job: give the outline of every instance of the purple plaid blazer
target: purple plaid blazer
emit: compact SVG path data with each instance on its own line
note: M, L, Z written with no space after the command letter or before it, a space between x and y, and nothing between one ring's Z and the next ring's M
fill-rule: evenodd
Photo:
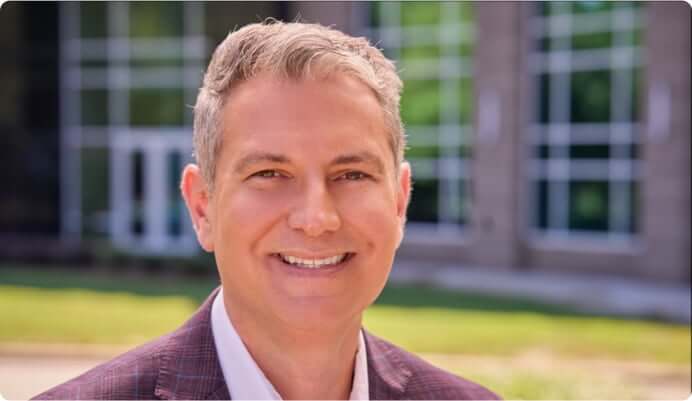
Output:
M179 329L94 368L80 376L38 395L34 399L86 400L177 399L231 399L218 359L212 335L210 319L212 300L219 290L215 290L195 314ZM497 395L479 385L460 378L435 367L414 355L366 332L364 336L367 352L369 395L371 400L418 399L500 399Z

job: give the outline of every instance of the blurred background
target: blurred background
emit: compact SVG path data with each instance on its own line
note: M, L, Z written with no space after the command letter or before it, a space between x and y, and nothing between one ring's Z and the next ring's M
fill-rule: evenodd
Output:
M0 193L0 394L10 399L29 397L133 346L178 327L217 284L213 258L201 253L177 189L181 167L191 160L192 107L212 50L232 29L268 18L317 22L369 39L395 61L405 83L401 106L415 182L406 236L383 296L366 314L366 327L444 368L480 382L509 399L682 399L690 392L690 6L682 2L577 2L7 2L0 8L0 178L5 187Z

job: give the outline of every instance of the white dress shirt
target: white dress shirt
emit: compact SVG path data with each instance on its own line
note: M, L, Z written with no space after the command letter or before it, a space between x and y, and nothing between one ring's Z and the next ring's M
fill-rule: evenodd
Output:
M227 314L223 300L223 289L217 295L213 302L211 314L211 326L215 345L224 377L232 400L281 400L282 398L254 360L234 328ZM369 386L368 381L366 349L362 332L360 330L352 387L349 400L369 400Z

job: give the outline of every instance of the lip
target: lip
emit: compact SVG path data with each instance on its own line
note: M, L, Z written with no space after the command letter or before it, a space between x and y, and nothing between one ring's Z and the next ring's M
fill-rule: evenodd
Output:
M309 269L311 268L301 268L285 263L281 258L278 253L275 253L268 255L270 267L281 271L292 276L303 277L323 277L332 275L345 269L352 264L352 261L356 258L357 254L350 252L344 252L348 254L345 259L338 264L331 266ZM298 253L285 252L288 254L307 259L320 259L337 255L333 253L322 257L312 256L304 257L298 256Z

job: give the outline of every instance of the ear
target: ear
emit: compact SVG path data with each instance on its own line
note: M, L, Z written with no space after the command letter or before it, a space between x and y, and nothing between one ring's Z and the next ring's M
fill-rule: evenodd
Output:
M189 212L198 241L203 249L208 252L214 251L213 236L213 228L211 215L212 209L210 202L210 195L205 181L198 166L194 164L188 164L183 171L181 183L180 187L182 196Z
M399 243L403 238L403 232L406 221L406 215L411 193L411 165L405 161L401 163L399 175L397 183L397 215L400 220L401 237Z

